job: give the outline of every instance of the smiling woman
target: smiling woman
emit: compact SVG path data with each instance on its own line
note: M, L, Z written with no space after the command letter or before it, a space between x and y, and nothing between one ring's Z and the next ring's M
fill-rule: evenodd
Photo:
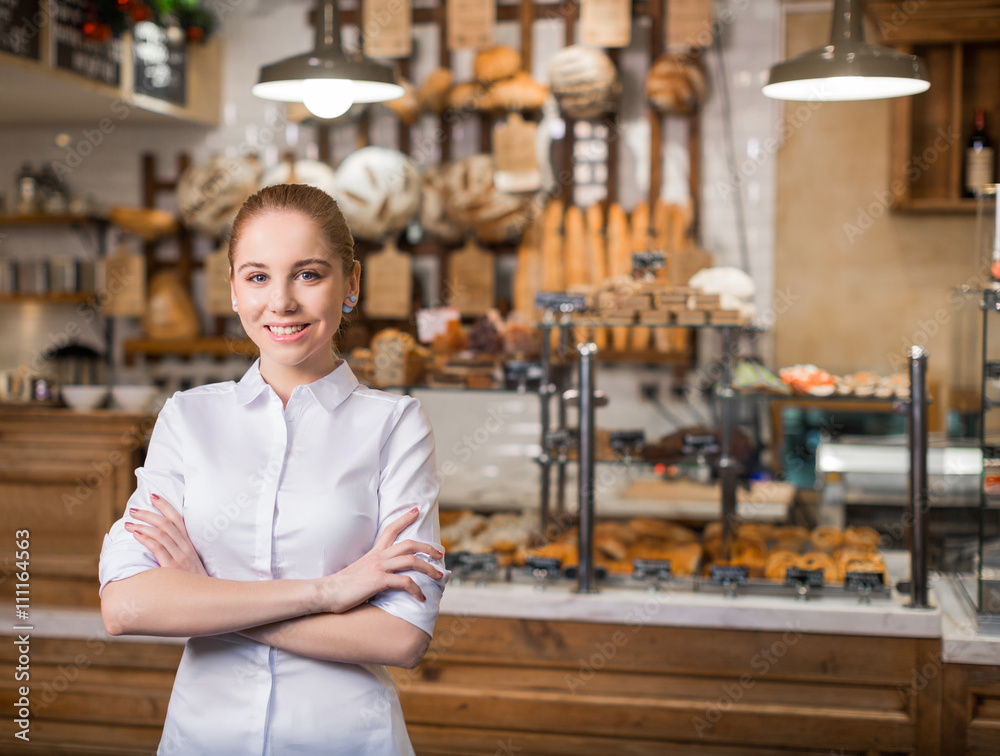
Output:
M161 410L126 514L106 535L100 563L103 619L109 633L189 637L176 677L158 754L413 753L392 679L384 665L415 667L429 644L446 578L439 535L433 435L425 412L415 399L366 389L332 350L332 339L358 294L360 266L353 258L353 238L333 198L301 184L266 187L248 200L235 220L230 247L232 302L261 357L240 381L207 385L174 395Z
M304 185L280 185L263 189L247 201L234 222L230 246L231 283L234 305L248 336L261 351L260 371L284 402L304 374L311 382L329 373L336 365L330 345L340 325L344 307L357 299L361 265L353 258L353 239L337 204L325 193Z

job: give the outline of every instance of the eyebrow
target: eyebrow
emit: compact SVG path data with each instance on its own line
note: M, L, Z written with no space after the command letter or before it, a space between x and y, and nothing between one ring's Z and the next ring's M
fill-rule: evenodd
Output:
M320 258L311 258L300 260L293 264L291 268L295 269L312 265L322 265L328 267L332 267L331 263L327 260ZM241 272L247 268L255 268L265 270L269 269L268 265L263 263L250 261L240 265L237 272Z

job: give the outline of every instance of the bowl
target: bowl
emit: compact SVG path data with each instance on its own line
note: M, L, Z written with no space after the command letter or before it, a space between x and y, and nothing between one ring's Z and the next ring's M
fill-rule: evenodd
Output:
M122 385L112 387L112 395L115 402L121 409L131 412L146 412L157 393L157 388L153 386L141 385Z
M107 387L94 385L63 385L60 390L64 402L72 409L78 411L88 411L96 409L103 404L107 396Z

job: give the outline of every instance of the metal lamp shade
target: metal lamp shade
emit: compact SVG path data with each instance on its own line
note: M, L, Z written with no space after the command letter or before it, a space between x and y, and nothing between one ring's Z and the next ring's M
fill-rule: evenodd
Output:
M404 95L404 88L396 83L393 72L389 67L361 57L355 58L347 56L341 48L337 6L334 0L325 0L317 5L318 19L316 25L316 42L314 51L291 57L261 68L259 82L252 87L252 94L262 98L290 102L303 102L307 80L340 80L352 82L352 98L354 102L364 103L379 102L395 99Z
M810 51L772 67L768 83L762 90L763 94L774 99L820 101L845 101L879 99L911 95L926 91L930 85L923 63L917 56L905 54L886 47L867 44L864 40L861 0L835 0L830 45Z

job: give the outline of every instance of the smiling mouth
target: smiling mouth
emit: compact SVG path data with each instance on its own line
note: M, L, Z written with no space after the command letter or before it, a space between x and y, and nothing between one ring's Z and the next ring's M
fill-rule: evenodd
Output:
M276 335L285 336L292 335L300 332L306 328L308 324L297 324L299 325L283 326L265 326L270 332Z

